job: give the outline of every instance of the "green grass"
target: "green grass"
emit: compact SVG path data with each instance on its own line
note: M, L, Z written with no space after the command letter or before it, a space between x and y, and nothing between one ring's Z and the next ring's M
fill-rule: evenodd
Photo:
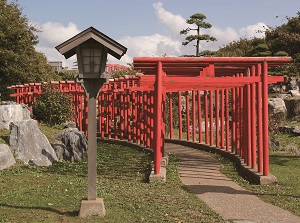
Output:
M177 170L178 160L171 156L167 172L167 183L160 182L152 183L147 182L150 169L151 156L147 153L123 146L107 144L98 144L98 174L97 183L98 197L103 197L107 215L102 219L95 217L88 219L80 219L78 215L80 200L87 198L87 159L80 163L58 162L49 167L34 167L20 164L8 169L0 171L0 222L99 222L182 222L225 222L194 195L188 192L180 181Z
M299 216L300 216L300 157L296 155L286 153L272 152L270 154L270 172L277 177L278 182L270 185L256 185L250 184L245 180L239 176L234 165L227 160L223 158L219 158L222 163L222 172L224 173L236 182L249 190L253 191L256 195L260 197L264 200L275 205L287 210Z
M7 144L8 144L9 136L9 130L5 129L0 129L0 143Z
M53 143L54 141L54 137L57 133L61 132L64 126L65 125L56 125L52 127L49 126L45 124L39 124L39 128L48 139L50 143Z

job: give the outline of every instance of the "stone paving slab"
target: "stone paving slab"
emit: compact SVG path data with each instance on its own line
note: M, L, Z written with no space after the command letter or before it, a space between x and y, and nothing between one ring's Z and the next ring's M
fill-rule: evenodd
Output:
M179 168L180 180L185 184L187 189L191 191L217 213L225 220L234 220L235 223L300 223L300 217L296 216L289 212L278 207L265 202L260 199L249 191L236 184L220 171L220 162L205 152L191 148L179 145L169 143L165 143L165 151L178 157L181 161Z

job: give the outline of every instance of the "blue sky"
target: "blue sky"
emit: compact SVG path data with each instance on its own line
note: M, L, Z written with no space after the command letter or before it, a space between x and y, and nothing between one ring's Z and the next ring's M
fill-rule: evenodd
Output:
M18 4L23 8L23 13L37 26L44 32L38 33L40 42L36 48L47 56L49 60L62 60L65 66L71 67L75 58L66 60L56 51L54 47L87 28L92 26L119 42L128 48L127 54L119 61L109 56L109 63L131 63L133 57L142 56L161 56L165 54L169 56L176 56L195 53L195 47L191 44L183 47L181 43L184 39L184 35L179 35L180 30L188 27L185 20L195 13L204 13L207 17L206 21L214 25L211 29L201 31L217 38L217 42L201 43L201 50L216 50L234 40L244 37L263 36L256 31L268 26L275 27L287 22L285 16L294 17L300 9L300 0L84 0L42 0L18 0Z

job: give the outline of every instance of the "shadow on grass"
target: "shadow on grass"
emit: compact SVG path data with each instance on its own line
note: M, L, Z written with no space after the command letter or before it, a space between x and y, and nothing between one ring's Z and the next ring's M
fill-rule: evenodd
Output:
M300 157L300 156L290 155L291 156L287 155L281 155L271 154L270 157L270 164L273 164L281 166L286 166L288 162L290 162L294 160L298 160Z
M1 206L8 208L14 209L29 210L41 210L55 213L56 214L57 214L70 217L74 217L78 216L79 212L80 211L68 211L64 212L57 210L53 208L47 207L42 207L24 206L18 206L6 204L0 203L0 207Z

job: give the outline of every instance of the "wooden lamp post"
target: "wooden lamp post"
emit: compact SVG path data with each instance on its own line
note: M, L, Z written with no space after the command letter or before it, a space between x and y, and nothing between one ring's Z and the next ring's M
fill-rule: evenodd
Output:
M119 59L126 53L127 49L123 46L104 34L92 27L90 27L56 47L57 50L67 59L76 54L79 72L77 79L81 84L85 91L86 95L88 98L88 200L82 200L79 215L81 217L87 217L93 215L97 215L101 217L105 217L105 209L102 197L97 199L97 190L96 186L97 180L97 151L96 153L97 143L96 136L97 136L96 113L96 102L99 91L103 85L103 84L108 82L108 76L105 72L107 57L108 53L118 59Z

